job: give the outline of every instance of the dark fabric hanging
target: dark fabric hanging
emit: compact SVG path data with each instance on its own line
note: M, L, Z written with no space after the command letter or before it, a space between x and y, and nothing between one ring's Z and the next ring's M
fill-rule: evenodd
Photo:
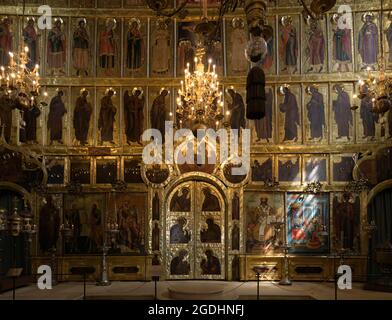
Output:
M255 66L249 72L247 78L247 86L246 101L247 105L246 112L246 116L248 119L255 120L262 119L265 115L265 103L266 99L265 90L265 75L263 70L261 67Z

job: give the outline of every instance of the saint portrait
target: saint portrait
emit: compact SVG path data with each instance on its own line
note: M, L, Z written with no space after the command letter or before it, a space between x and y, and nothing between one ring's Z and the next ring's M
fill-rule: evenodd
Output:
M98 108L98 122L97 126L98 132L98 145L115 145L119 140L119 131L118 127L119 107L120 103L119 98L117 92L120 90L113 88L109 88L105 89L99 89L97 93L100 100Z
M328 124L327 109L326 104L328 100L328 88L324 85L310 85L305 88L304 96L305 104L304 116L305 124L305 141L310 143L315 142L315 143L326 142L328 141Z
M107 19L103 20L102 19L98 20L98 32L97 59L98 57L97 66L97 76L114 76L119 74L120 70L120 63L119 59L120 55L119 45L120 39L120 28L116 19L112 18Z
M133 143L140 144L145 125L144 123L145 119L144 113L145 101L144 90L140 87L136 87L131 90L125 90L123 97L125 133L126 140L129 145Z
M176 191L176 192L173 196L170 203L170 211L179 212L190 212L191 208L191 198L190 189L186 187L185 187Z
M263 69L266 74L272 74L276 73L275 61L276 61L275 57L276 47L275 26L276 22L275 17L267 17L266 22L267 25L271 28L271 32L270 36L266 37L267 48L267 52L262 62L262 67Z
M0 22L0 65L2 66L6 66L9 64L10 58L9 54L13 49L13 30L12 32L13 23L12 19L8 17L3 17Z
M146 71L146 42L147 44L146 29L145 22L140 20L139 18L132 18L128 21L125 21L124 27L125 33L125 47L124 56L125 72L127 76L132 76L132 77L145 75Z
M286 202L287 238L288 243L290 246L289 252L296 253L327 253L329 249L329 194L320 194L316 195L310 194L288 193Z
M258 182L271 181L273 178L273 158L271 157L257 157L256 159L252 159L253 161L251 164L251 172L252 182Z
M67 32L66 34L67 26L65 21L61 18L55 18L53 23L54 25L52 29L48 30L47 35L47 74L52 76L57 75L66 75L67 46Z
M341 17L337 14L333 14L331 18L330 29L333 36L332 41L332 45L328 46L331 50L331 64L332 72L348 72L353 71L353 56L352 52L353 48L352 41L353 34L352 13L345 13L345 16ZM339 19L343 19L342 23L339 23Z
M219 211L221 210L220 203L218 198L210 188L206 187L205 186L202 190L202 191L204 198L203 203L202 201L202 206L201 210L204 211Z
M93 142L93 129L94 109L93 105L95 97L95 93L94 88L81 88L74 87L72 90L72 101L71 103L72 109L70 112L71 120L72 143L73 145L84 146L91 145Z
M380 134L380 119L380 114L373 112L373 103L371 95L367 95L369 88L365 85L362 89L362 93L367 94L360 100L359 105L359 117L357 117L357 131L356 129L357 137L357 141L366 142L374 142Z
M221 264L219 258L214 254L213 250L209 249L208 249L204 252L205 256L200 263L200 266L202 275L220 275L221 273Z
M304 159L304 182L316 182L314 181L326 182L328 181L327 172L328 158L326 157L311 157L305 156Z
M353 171L355 164L352 154L343 154L341 155L332 157L332 178L335 183L346 183L353 180Z
M117 223L119 230L117 245L120 249L120 252L124 254L129 253L139 253L143 254L145 251L145 213L147 209L147 194L142 192L133 192L132 194L124 193L116 193L115 195L111 194L108 200L108 216L105 223Z
M348 84L335 84L332 87L331 95L332 97L331 121L332 119L330 130L331 130L332 140L337 143L348 142L353 141L354 137L354 131L355 127L354 118L351 99L353 89L352 85Z
M236 17L227 22L227 27L226 29L228 33L227 38L228 42L227 43L228 48L227 52L228 56L227 66L229 75L233 75L246 74L248 67L248 62L245 56L245 50L247 46L248 38L248 33L246 29L246 23L243 18Z
M163 143L165 140L165 121L172 120L173 114L171 110L170 95L170 89L162 87L164 88L149 88L150 97L149 102L150 100L150 107L148 117L149 115L149 124L150 128L158 130L161 134Z
M200 234L200 241L203 243L221 243L221 229L219 225L215 222L213 218L210 217L205 220L205 224L204 228L201 229Z
M54 89L52 88L48 89L48 96L50 97L49 108L49 112L47 115L47 125L48 133L47 137L48 139L47 143L50 145L62 145L66 143L68 139L67 135L68 131L66 126L64 125L68 115L69 117L67 103L68 105L68 95L69 93L68 88L61 87Z
M244 195L244 210L246 218L246 253L269 254L273 253L277 245L282 242L283 238L282 226L283 220L283 194L252 192L246 192Z
M299 24L298 17L284 16L279 19L279 72L283 74L292 74L299 73Z
M308 73L319 73L326 72L327 66L327 57L326 50L327 46L326 33L326 20L317 20L309 19L304 25L303 29L305 42L306 44L302 47L303 51L302 60L303 72Z
M301 106L301 89L297 86L280 86L278 89L278 108L279 138L280 142L289 144L302 142L301 115L302 114L300 106Z
M191 233L188 229L187 224L187 220L186 218L182 216L178 218L170 228L170 244L184 244L188 243L191 239Z
M270 87L266 88L265 115L263 118L253 121L254 127L254 136L253 141L256 143L268 143L273 142L274 134L274 121L275 117L274 112L274 88Z
M81 77L85 77L90 75L92 71L92 65L93 61L92 56L92 50L94 42L94 37L90 36L94 34L94 25L93 20L89 21L85 18L79 18L74 20L73 21L72 48L72 66L76 75Z
M183 75L186 68L188 68L190 72L193 72L195 66L194 64L194 60L196 52L196 48L198 41L198 36L195 32L196 23L192 21L188 21L184 22L179 22L177 25L177 68L176 75ZM189 68L187 67L189 62Z
M186 258L188 254L187 250L182 249L178 251L178 255L173 258L170 263L170 274L173 275L189 275L190 271L190 265Z
M301 181L300 158L296 156L279 156L278 159L278 179L280 183L285 183L290 182L292 183L297 182L297 183Z
M26 24L23 29L22 33L24 44L28 49L27 55L28 57L28 61L26 65L30 70L33 70L37 64L40 65L40 45L39 38L40 40L40 35L36 26L35 19L36 18L30 17L27 20Z
M353 193L343 192L338 193L333 193L333 224L334 244L335 250L342 249L347 249L349 253L355 254L360 252L360 202L359 195Z
M379 50L379 34L378 19L378 15L372 12L367 12L365 13L358 13L357 18L359 29L357 35L358 64L358 70L364 70L370 67L370 70L375 70L377 62Z
M172 22L162 19L157 19L151 32L151 47L150 51L151 61L151 75L160 77L167 76L171 75L173 72L172 68L173 62L173 51L172 47L173 41L173 26Z
M76 195L66 195L64 201L64 221L69 225L73 225L74 227L71 238L65 246L65 254L89 254L100 253L103 243L104 227L106 207L105 197L100 194L78 194Z

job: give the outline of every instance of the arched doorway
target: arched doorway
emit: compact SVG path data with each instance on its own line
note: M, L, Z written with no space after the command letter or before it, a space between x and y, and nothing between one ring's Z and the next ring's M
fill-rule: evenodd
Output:
M167 279L225 279L226 273L226 259L225 255L226 243L225 227L226 221L226 206L222 192L214 185L208 181L190 180L179 184L169 191L166 201L165 238L165 261L167 273Z

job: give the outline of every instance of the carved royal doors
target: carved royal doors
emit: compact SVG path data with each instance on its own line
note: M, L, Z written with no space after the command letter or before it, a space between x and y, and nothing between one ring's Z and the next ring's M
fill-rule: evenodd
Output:
M166 220L166 270L168 279L225 279L225 207L223 199L218 190L213 186L204 182L186 182L176 187L169 195L167 199Z

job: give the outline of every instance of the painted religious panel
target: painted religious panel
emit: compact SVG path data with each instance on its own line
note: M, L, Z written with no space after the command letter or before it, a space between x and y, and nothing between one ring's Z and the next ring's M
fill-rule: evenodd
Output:
M45 159L46 163L46 168L48 172L48 176L47 183L51 185L63 185L65 182L65 162L64 158L60 157L49 157Z
M353 254L360 254L360 200L359 195L351 193L345 193L342 192L338 193L333 193L333 201L332 199L333 207L333 244L335 251L343 248L348 250L348 253Z
M71 115L69 105L70 92L68 87L50 87L46 90L48 93L49 106L45 113L46 119L45 117L47 131L46 136L46 144L56 146L56 145L60 146L69 144L69 126Z
M173 31L174 29L172 20L168 19L161 19L163 18L151 21L150 55L151 59L150 68L150 75L153 77L158 77L173 76L173 62L174 58L173 45Z
M113 194L109 196L110 201L108 206L109 212L106 223L117 223L120 231L117 240L117 251L122 254L135 253L145 254L145 217L147 210L147 193L135 192L132 193L117 193L114 197Z
M328 156L304 156L303 159L304 162L303 167L304 172L303 173L303 178L304 182L313 182L317 181L324 182L328 182Z
M42 33L37 26L37 22L35 17L28 17L23 20L22 31L22 37L24 46L28 48L28 53L27 51L28 59L28 63L25 65L31 70L33 70L37 64L40 65L42 60L43 55L41 43L42 43Z
M124 48L123 52L124 60L123 64L124 66L124 75L132 77L139 77L146 76L147 64L147 22L138 18L133 18L124 21ZM161 54L164 55L163 51Z
M60 227L62 222L63 204L63 194L48 194L44 197L39 197L39 202L38 207L39 211L38 226L38 247L40 254L50 254L54 249L59 250L60 246Z
M117 162L116 158L97 158L96 161L96 183L99 184L114 184L117 179L118 181L117 166Z
M245 19L241 17L234 17L236 18L229 19L226 23L226 30L227 34L226 38L227 54L227 71L228 75L246 75L247 71L249 67L249 63L245 57L245 50L247 46L248 38L248 33Z
M245 106L246 92L245 88L230 86L225 90L225 104L224 117L226 117L222 121L230 123L230 128L240 130L241 128L244 129L247 127L247 122L245 116Z
M326 19L320 20L314 20L310 18L308 19L302 19L303 23L302 34L302 55L301 53L302 61L302 73L316 73L318 74L327 72L328 59L327 58L327 42L326 23Z
M278 42L279 44L279 61L278 65L280 74L295 74L300 72L300 68L299 65L300 61L299 57L300 55L299 43L300 33L300 29L299 16L295 15L290 16L279 16Z
M288 244L290 247L289 252L294 253L327 253L329 250L329 194L312 194L288 193L286 202L287 240Z
M141 165L142 159L128 158L124 160L124 181L127 183L143 183L142 177L141 174Z
M121 136L123 137L123 141L130 145L141 145L141 137L147 125L148 120L146 107L146 88L140 87L135 87L133 88L123 88L123 119L124 119L123 123Z
M15 38L15 32L17 29L17 20L15 17L7 16L1 16L0 19L0 66L5 66L9 65L10 59L9 52L13 51L16 47Z
M28 110L20 111L19 116L18 116L21 121L19 128L19 140L21 143L32 144L42 144L44 139L43 135L44 131L43 129L44 117L44 113L45 109L41 106L34 103L32 107Z
M300 157L298 156L279 156L277 162L278 160L278 168L277 166L278 174L278 179L279 183L290 184L299 184L301 180L301 168Z
M272 32L271 36L266 39L265 38L267 45L267 53L262 64L262 67L264 71L267 75L270 74L276 74L276 54L275 54L277 46L276 35L275 37L276 22L275 17L267 17L267 19L266 24L272 28Z
M328 85L310 85L303 88L304 110L304 125L305 131L304 137L305 142L310 143L315 143L319 144L328 142L328 136L329 132L328 127Z
M355 19L356 31L356 40L357 64L357 71L366 70L369 68L371 70L376 70L377 66L377 62L379 53L379 14L375 12L356 13Z
M67 59L68 43L68 19L66 18L57 17L53 19L53 25L52 29L46 31L46 74L49 76L65 76L67 73L68 63Z
M332 107L330 115L330 133L331 141L335 143L351 143L355 141L355 120L354 115L355 113L352 109L353 105L352 100L353 92L353 88L352 84L347 84L341 83L339 84L335 84L330 88L331 104Z
M334 183L346 183L353 180L353 171L355 164L353 157L353 154L344 154L340 155L332 156L331 167L332 179Z
M97 42L98 40L97 49L97 76L102 76L111 77L120 75L121 66L120 58L121 44L121 21L114 18L108 18L106 19L99 19L98 21Z
M90 184L91 182L91 164L89 159L81 159L77 158L75 159L71 158L70 163L70 182L75 184Z
M75 8L94 8L95 6L95 0L70 0L70 7Z
M165 129L165 121L173 120L172 103L171 92L170 88L148 87L149 94L149 98L148 100L150 105L148 115L148 127L153 128L159 130L162 136L162 141L164 141Z
M278 130L279 136L279 142L286 144L297 144L302 142L302 126L301 117L302 113L301 106L301 88L296 85L294 86L282 86L278 87L277 91L278 115L278 122L279 126Z
M251 164L251 168L252 172L251 171L252 182L264 183L266 181L272 181L274 176L273 173L274 173L273 164L273 157L269 157L265 156L267 157L258 157L252 160Z
M329 44L329 54L331 58L330 72L349 72L353 71L353 25L352 20L353 18L352 13L346 13L344 17L339 15L335 13L330 16L330 19L328 24L329 28L329 33L332 37L332 43Z
M79 194L75 195L65 195L64 212L64 221L69 225L73 225L74 227L71 239L65 243L65 254L94 254L101 253L103 242L103 238L105 230L104 224L105 220L106 204L106 197L102 194Z
M276 252L276 247L280 245L283 241L284 201L284 197L283 193L251 192L246 192L244 196L244 202L246 218L246 252L253 254L271 254Z
M272 87L265 87L266 94L265 109L265 115L262 119L250 121L252 130L252 143L273 143L275 139L275 93L275 89Z
M356 142L374 142L380 138L381 134L381 126L380 122L382 121L379 114L372 112L373 108L373 104L372 97L368 95L361 99L357 98L353 100L359 107L356 112ZM365 85L363 90L367 90ZM359 92L359 89L356 90Z
M81 77L94 76L94 65L95 59L93 58L94 54L94 49L95 45L94 41L95 23L95 19L77 18L73 18L72 21L72 56L72 74Z
M121 8L122 2L122 0L113 0L109 1L103 0L97 0L97 4L98 8Z
M177 23L177 66L176 75L180 76L184 75L184 71L187 67L191 73L195 69L194 60L196 52L196 47L200 39L199 38L195 31L196 22L192 21L182 21ZM186 66L189 62L189 68Z
M103 146L112 146L119 143L119 137L120 133L119 129L120 107L120 93L118 88L98 88L97 91L97 138L97 144Z
M387 54L385 55L385 59L384 63L387 69L391 69L392 67L392 14L384 14L383 17L384 34L383 43L385 49L384 49Z
M72 130L71 128L72 145L79 146L84 146L93 145L94 141L94 124L95 102L95 88L87 88L73 87L71 93L72 91L71 100L71 108L69 108L71 123Z

